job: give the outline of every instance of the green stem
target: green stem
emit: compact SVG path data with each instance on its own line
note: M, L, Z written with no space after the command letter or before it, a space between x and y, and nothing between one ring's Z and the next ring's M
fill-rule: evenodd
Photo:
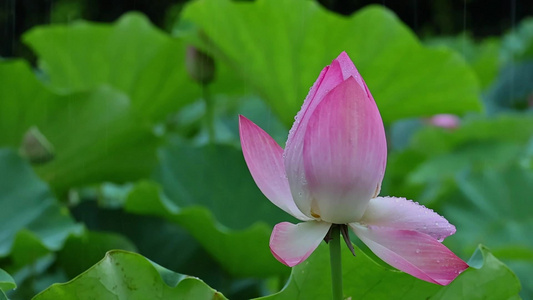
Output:
M210 94L208 90L208 85L206 84L202 84L202 92L205 103L206 108L205 115L205 122L208 134L208 138L209 144L213 144L215 141L215 135L214 104Z
M341 255L340 240L340 228L338 224L334 224L331 229L331 240L329 241L330 255L331 270L332 284L333 300L343 300L342 275Z

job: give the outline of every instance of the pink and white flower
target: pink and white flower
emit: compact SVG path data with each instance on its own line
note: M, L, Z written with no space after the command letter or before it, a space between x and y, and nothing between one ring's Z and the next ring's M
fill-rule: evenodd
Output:
M245 160L256 183L265 196L275 205L303 222L296 224L281 222L274 227L270 241L270 248L274 256L285 265L292 267L307 259L324 238L333 224L347 224L362 241L379 257L392 266L423 280L442 285L447 285L469 266L441 243L443 239L455 232L455 227L444 218L433 211L412 201L402 198L378 196L386 165L387 151L385 132L380 114L375 102L365 83L347 54L343 52L331 64L323 69L306 98L289 134L285 149L281 148L266 132L245 117L240 116L240 137Z

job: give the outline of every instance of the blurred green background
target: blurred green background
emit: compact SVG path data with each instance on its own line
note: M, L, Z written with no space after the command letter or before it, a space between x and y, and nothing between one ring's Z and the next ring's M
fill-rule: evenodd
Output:
M533 299L533 220L532 207L533 177L533 4L527 1L493 2L481 1L345 1L265 0L232 2L227 0L171 1L5 1L0 10L0 299L116 299L247 299L259 297L279 299L321 299L330 297L327 249L321 246L307 261L292 270L275 261L267 246L271 229L278 221L296 221L270 203L256 187L243 160L238 137L237 115L243 114L269 132L283 147L295 115L319 72L342 51L346 51L362 74L380 109L388 136L389 160L381 194L413 199L439 212L458 228L444 243L472 266L447 287L439 287L390 269L357 241L355 259L348 252L343 259L345 295L358 299ZM449 129L437 125L432 117L446 113L457 117L457 124Z

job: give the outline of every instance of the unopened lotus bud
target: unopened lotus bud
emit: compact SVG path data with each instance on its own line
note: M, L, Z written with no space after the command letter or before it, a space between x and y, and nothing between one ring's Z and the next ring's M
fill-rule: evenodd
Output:
M430 209L404 198L378 196L385 171L387 152L386 135L379 110L365 82L347 54L343 51L330 65L325 67L312 87L295 119L284 149L265 131L243 116L239 116L239 130L244 159L258 187L272 203L301 221L297 224L282 222L275 225L269 242L270 250L276 259L290 268L305 261L324 239L338 238L340 229L351 251L355 252L348 237L348 226L374 254L390 265L415 277L436 284L447 285L469 266L441 243L448 236L452 235L456 229L447 220Z
M208 55L197 48L193 46L188 46L186 52L186 68L188 73L191 78L200 83L204 85L208 84L214 79L215 67L213 58Z
M32 163L40 164L48 162L54 158L54 147L40 131L37 127L33 126L25 133L20 150L21 155L26 158Z

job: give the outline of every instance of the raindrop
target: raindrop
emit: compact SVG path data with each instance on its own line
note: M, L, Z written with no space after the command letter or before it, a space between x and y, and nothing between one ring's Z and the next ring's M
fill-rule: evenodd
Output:
M295 122L295 124L300 124L301 120L301 116L299 112L294 118Z
M416 249L415 253L416 252L418 254L421 252L420 249Z

